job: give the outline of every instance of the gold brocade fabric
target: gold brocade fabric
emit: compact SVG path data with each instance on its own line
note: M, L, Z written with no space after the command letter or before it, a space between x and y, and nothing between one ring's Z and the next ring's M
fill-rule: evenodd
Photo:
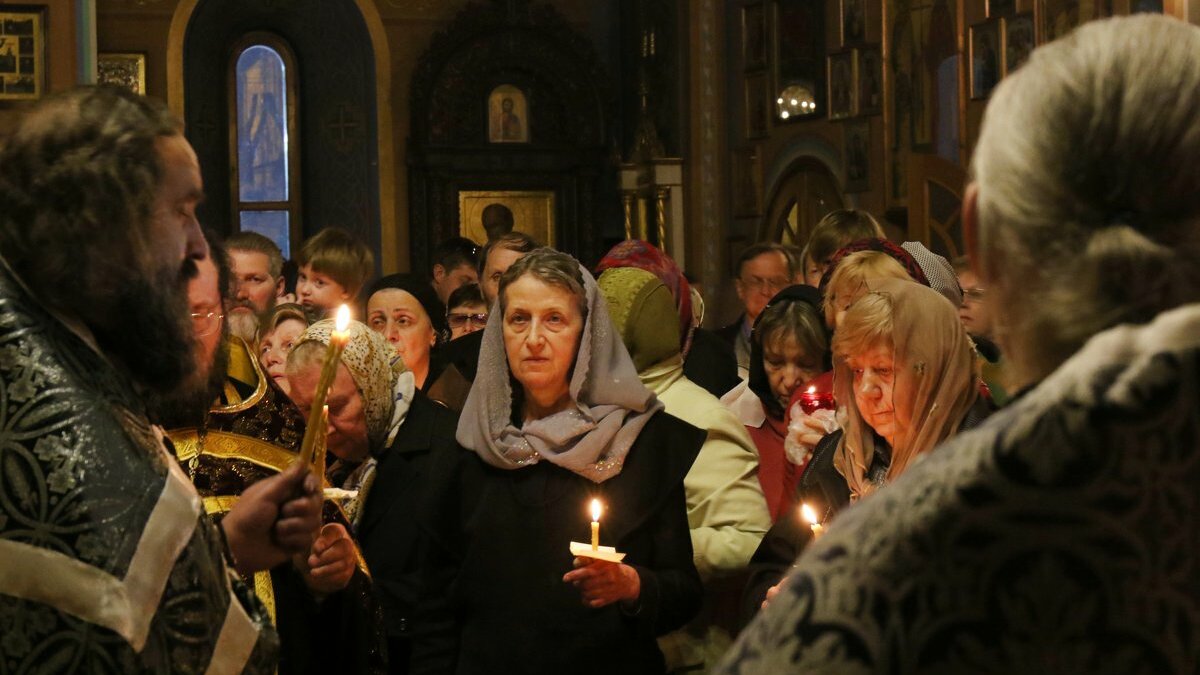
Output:
M240 338L230 337L224 347L230 351L227 378L221 397L208 412L204 426L197 428L184 428L167 431L177 458L203 499L206 512L216 521L231 509L240 494L250 485L283 471L297 459L305 428L302 413L261 369L248 346ZM257 573L253 580L256 595L267 607L273 621L276 617L275 597L270 573ZM323 511L324 523L337 522L351 529L345 515L337 504L326 500ZM365 562L356 546L356 556L363 573L368 572Z

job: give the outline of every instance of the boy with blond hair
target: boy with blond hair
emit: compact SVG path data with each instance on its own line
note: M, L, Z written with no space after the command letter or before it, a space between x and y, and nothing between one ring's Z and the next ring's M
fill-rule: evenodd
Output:
M297 255L296 262L299 269L296 287L297 298L309 314L318 318L331 314L340 304L352 302L373 273L374 259L372 252L358 237L340 228L326 228L306 240Z

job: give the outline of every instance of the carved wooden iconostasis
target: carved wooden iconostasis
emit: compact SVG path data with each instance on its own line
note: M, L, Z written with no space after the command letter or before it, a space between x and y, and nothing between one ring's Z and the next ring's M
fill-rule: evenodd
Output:
M598 258L605 228L620 227L613 146L616 103L610 82L589 41L577 33L551 6L509 1L470 6L434 39L417 66L411 86L411 129L408 156L412 269L427 269L429 252L440 240L460 234L483 241L478 215L490 200L510 205L518 228L587 262Z
M740 89L726 99L734 122L730 130L731 249L761 238L803 245L808 231L823 212L841 205L865 209L882 220L891 238L920 240L947 257L962 255L961 202L968 164L990 93L1001 79L1020 67L1034 47L1063 35L1084 21L1137 11L1163 11L1162 2L1139 3L1134 0L1087 0L1075 4L1056 0L829 0L816 4L803 0L738 0L726 15L731 29L728 68ZM810 186L821 186L805 210L792 205L812 190ZM831 198L822 174L832 177L837 198Z

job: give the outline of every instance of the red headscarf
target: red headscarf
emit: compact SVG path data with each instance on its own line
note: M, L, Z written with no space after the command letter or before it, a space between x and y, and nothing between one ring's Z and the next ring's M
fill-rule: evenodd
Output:
M679 316L681 341L680 348L681 354L686 357L691 345L694 332L692 303L689 284L674 260L651 244L641 240L626 240L613 247L601 260L596 267L594 273L597 277L607 269L625 267L632 267L647 271L658 277L673 295Z
M920 266L910 253L900 246L885 239L872 238L858 240L850 243L840 249L831 256L828 265L819 285L819 289L823 297L835 270L842 259L853 253L867 250L881 252L893 258L903 266L913 280L927 287L932 286Z

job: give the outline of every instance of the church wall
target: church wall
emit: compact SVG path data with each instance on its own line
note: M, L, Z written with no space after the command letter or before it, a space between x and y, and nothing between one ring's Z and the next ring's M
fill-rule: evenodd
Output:
M45 36L46 54L46 92L53 92L71 88L77 81L77 46L75 2L71 0L45 0L39 3L46 6L46 32ZM10 133L19 120L21 114L31 105L25 102L2 102L0 106L0 139Z
M408 241L408 177L406 162L410 124L409 107L412 76L420 58L437 32L445 27L469 4L467 0L369 0L374 2L386 36L391 68L388 82L377 82L379 92L390 91L392 174L392 209L395 215L395 232L384 232L381 239L390 250L376 252L384 263L383 272L406 271L409 264ZM101 52L142 52L146 54L147 95L167 99L169 30L178 6L195 4L178 0L97 0L97 40ZM563 15L574 29L591 39L604 65L615 75L618 61L616 3L594 2L587 0L556 0L549 3ZM3 110L0 110L0 126L4 123ZM62 4L70 6L69 0L62 0Z

